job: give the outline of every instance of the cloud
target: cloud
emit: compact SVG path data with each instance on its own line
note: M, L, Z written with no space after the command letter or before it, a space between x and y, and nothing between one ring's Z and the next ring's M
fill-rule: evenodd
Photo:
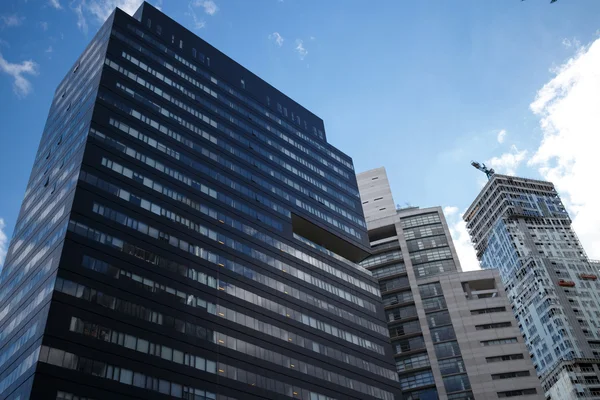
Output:
M62 7L59 1L60 0L49 0L48 3L51 6L56 9L62 9Z
M14 77L13 90L18 97L22 98L28 95L32 89L31 83L23 75L38 75L38 66L33 60L27 60L17 64L11 63L5 60L0 52L0 71Z
M113 10L117 7L121 9L132 16L139 7L143 0L80 0L71 3L72 10L76 13L77 19L77 27L83 32L87 34L88 28L87 17L92 17L100 24L105 22L108 17L112 14Z
M209 15L212 16L217 13L219 9L215 2L212 0L196 0L193 4L194 7L202 7L204 8L204 12Z
M41 21L39 24L43 31L47 31L49 26L48 22L44 21Z
M83 5L81 2L80 4L72 8L75 13L76 13L77 19L77 25L80 30L85 34L89 33L88 32L88 27L87 22L83 13Z
M21 17L16 14L12 14L10 15L4 15L0 16L0 20L1 22L3 27L16 27L22 25L22 24L25 19L25 17Z
M88 2L82 2L87 10L101 23L102 23L112 14L113 10L117 7L121 9L130 15L133 15L135 11L139 8L143 0L92 0Z
M498 143L503 143L505 139L507 133L506 130L502 129L504 130L499 131L497 135L497 139Z
M6 228L4 219L0 218L0 270L1 272L2 268L7 252L8 240L6 233L4 232L5 228Z
M503 154L499 157L493 157L485 163L489 166L487 167L492 167L497 173L509 175L515 175L516 171L521 163L524 161L529 151L525 150L519 151L517 147L513 144L509 152Z
M52 53L53 51L53 47L50 45L45 51L45 53Z
M157 8L157 9L162 11L163 1L164 0L156 0L154 4L154 7Z
M530 105L532 112L540 118L539 122L543 135L543 139L528 164L538 169L543 178L554 183L573 220L573 226L589 257L600 259L600 208L598 204L600 189L598 183L598 151L600 144L598 133L600 129L600 113L598 107L600 100L600 38L588 45L581 47L573 57L554 70L555 76L538 91L534 100Z
M575 47L577 48L581 47L581 44L579 40L575 39L572 40L572 41L566 38L564 38L562 42L563 46L567 48Z
M193 21L192 29L197 30L204 28L206 24L205 21L198 18L196 13L192 5L191 1L189 4L188 2L188 10L190 11L185 13L185 14L192 17Z
M274 32L268 36L269 39L274 41L276 45L277 45L280 47L283 45L284 39L278 32Z
M304 47L303 42L303 40L299 39L296 40L296 45L295 50L298 54L301 60L305 60L303 59L307 56L308 52Z
M443 209L457 254L463 271L468 271L481 269L480 265L477 259L475 250L472 243L465 223L462 218L463 213L459 213L458 207L452 206L447 206Z

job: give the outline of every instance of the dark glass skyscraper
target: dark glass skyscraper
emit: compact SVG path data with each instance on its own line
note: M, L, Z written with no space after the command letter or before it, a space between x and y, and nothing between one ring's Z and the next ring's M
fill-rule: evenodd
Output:
M369 244L351 159L327 143L321 120L145 2L132 18L118 9L106 22L56 91L0 281L0 399L280 399L394 399L398 386L377 281L357 263L369 255Z

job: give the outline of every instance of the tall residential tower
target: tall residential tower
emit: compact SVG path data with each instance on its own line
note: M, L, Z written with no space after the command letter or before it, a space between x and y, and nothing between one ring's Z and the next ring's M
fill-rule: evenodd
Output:
M502 398L537 400L542 399L542 390L520 333L498 273L494 270L462 272L441 207L396 209L385 170L378 168L357 175L364 212L367 219L369 238L374 254L360 264L368 268L379 281L404 400L488 400Z
M464 215L478 257L483 268L495 268L499 270L521 330L548 398L557 400L571 398L600 398L600 285L597 268L588 259L571 225L571 220L553 184L549 182L494 174Z
M369 243L351 158L327 143L322 120L145 2L132 18L118 9L112 14L56 90L0 281L0 399L194 399L243 400L284 398L310 400L373 399L393 400L399 391L377 280L357 263L369 255Z

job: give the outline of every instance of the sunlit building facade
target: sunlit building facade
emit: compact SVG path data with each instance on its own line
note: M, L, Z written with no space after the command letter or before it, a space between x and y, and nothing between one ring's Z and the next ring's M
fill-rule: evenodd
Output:
M588 259L572 227L571 220L553 184L551 182L494 174L463 216L482 267L498 269L516 317L548 399L563 399L568 391L570 398L600 398L600 370L594 360L600 356L600 285L596 264ZM575 376L585 370L585 379Z
M498 272L494 270L482 270L463 272L441 207L417 208L396 208L385 169L377 168L357 175L373 255L359 264L369 269L379 282L400 383L405 400L482 400L504 398L539 400L543 398L543 392L512 312Z

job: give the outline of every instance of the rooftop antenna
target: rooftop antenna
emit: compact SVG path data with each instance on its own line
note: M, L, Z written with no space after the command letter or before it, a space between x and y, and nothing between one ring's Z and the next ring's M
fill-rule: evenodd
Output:
M471 165L477 169L485 173L489 181L491 179L495 172L493 168L487 168L484 163L480 163L475 161L471 161Z

